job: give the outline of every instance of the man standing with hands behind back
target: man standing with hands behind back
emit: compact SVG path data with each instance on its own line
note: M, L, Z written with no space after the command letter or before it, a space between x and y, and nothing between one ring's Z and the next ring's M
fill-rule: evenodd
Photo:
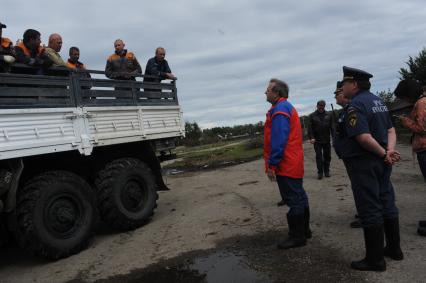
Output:
M350 179L357 211L363 228L366 253L365 258L359 261L353 261L350 266L354 269L364 271L386 271L386 265L384 255L394 260L403 260L403 254L400 247L399 219L399 213L395 203L395 195L393 186L390 180L392 165L400 159L399 152L395 151L396 139L396 134L387 108L381 99L369 91L371 86L369 79L373 77L370 73L357 69L344 66L343 70L342 89L345 96L351 100L344 121L346 138L351 142L345 145L346 150L341 153ZM386 237L386 246L384 249L384 233Z

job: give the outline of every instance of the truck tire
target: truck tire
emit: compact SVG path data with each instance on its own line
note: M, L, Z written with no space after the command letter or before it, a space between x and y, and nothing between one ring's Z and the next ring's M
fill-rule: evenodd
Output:
M113 161L107 164L104 169L100 171L99 175L95 183L97 188L99 209L102 220L114 228L123 231L133 230L148 222L153 214L156 207L156 202L158 198L154 174L148 166L140 160L132 158L121 158Z
M18 237L17 242L26 249L37 255L50 259L59 259L77 253L86 247L93 235L97 217L96 200L94 192L84 179L73 173L65 171L50 171L39 175L28 181L23 188L18 191L16 214L18 231L14 234Z

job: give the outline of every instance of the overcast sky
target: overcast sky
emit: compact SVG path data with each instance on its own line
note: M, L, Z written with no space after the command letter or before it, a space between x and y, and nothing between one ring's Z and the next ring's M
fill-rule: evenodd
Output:
M166 57L173 72L178 78L178 93L186 121L195 121L203 128L250 123L262 121L269 106L266 102L264 92L269 79L273 77L285 80L290 86L290 100L302 115L314 111L317 99L326 99L328 110L334 101L333 96L336 81L341 78L343 65L361 68L373 74L372 91L394 89L399 79L398 69L404 67L409 55L416 56L425 45L426 21L426 6L424 1L416 0L336 1L285 1L281 0L233 1L212 0L148 1L43 1L1 0L0 21L9 26L2 33L16 42L29 27L41 31L43 42L47 44L49 33L60 33L63 38L62 57L66 60L69 47L74 45L80 48L82 62L92 69L104 69L106 59L113 51L113 41L118 38L123 39L128 50L134 52L144 69L148 59L153 57L156 46L165 46L167 53Z

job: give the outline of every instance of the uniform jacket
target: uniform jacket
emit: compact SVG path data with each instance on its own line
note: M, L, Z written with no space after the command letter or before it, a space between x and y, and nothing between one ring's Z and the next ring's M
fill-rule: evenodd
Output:
M412 148L414 152L420 152L426 150L426 96L422 96L415 104L413 109L409 117L403 118L402 121L403 125L411 131L413 132Z
M264 127L264 150L265 170L269 168L275 170L276 175L285 176L293 178L303 178L304 172L304 165L303 161L304 155L302 144L302 131L299 117L295 108L288 102L286 98L280 98L269 110L266 115L266 121Z
M310 139L315 139L315 143L330 143L330 137L333 133L333 119L331 114L326 112L321 113L316 111L309 115L309 121L310 121L308 129L308 135Z
M383 101L377 96L366 90L362 90L352 99L347 109L347 113L344 118L344 127L346 131L346 137L350 140L345 146L345 150L342 157L343 159L356 156L369 155L374 155L373 153L364 149L356 140L356 136L361 134L368 133L385 149L387 148L388 140L388 130L393 127L393 125L387 108Z
M125 49L123 55L119 55L116 53L112 54L107 60L105 69L105 73L108 78L115 79L129 79L129 75L133 74L134 75L139 74L137 75L142 75L142 70L140 65L135 56L132 52L129 52Z

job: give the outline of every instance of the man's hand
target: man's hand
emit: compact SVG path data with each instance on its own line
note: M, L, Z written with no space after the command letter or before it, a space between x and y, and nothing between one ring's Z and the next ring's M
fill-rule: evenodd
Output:
M270 181L272 182L276 181L276 175L274 170L269 168L267 170L267 175Z
M175 80L177 79L175 75L172 73L166 73L166 76L168 79Z
M401 159L400 154L398 151L394 150L388 150L385 159L385 163L389 165L393 165Z
M310 139L309 143L310 142L312 144L316 143L315 142L315 139Z
M13 56L7 55L0 55L0 59L1 59L5 62L9 64L11 64L15 62L15 58Z

